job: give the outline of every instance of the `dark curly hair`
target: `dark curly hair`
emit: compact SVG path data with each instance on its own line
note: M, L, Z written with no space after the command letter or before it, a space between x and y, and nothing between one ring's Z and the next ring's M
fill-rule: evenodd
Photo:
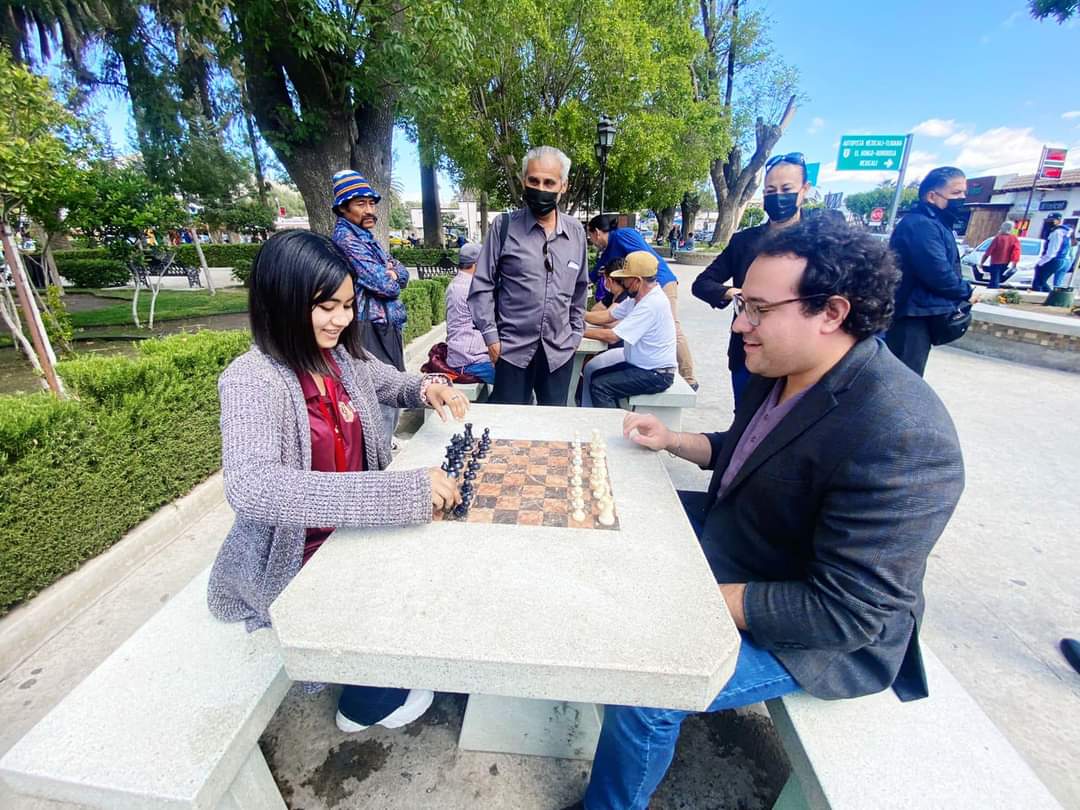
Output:
M764 245L758 254L769 256L795 256L806 260L807 266L798 284L797 295L802 298L816 296L800 303L804 314L813 315L824 309L830 296L839 296L849 300L851 309L841 328L859 340L887 329L891 322L895 307L895 289L901 277L887 244L834 218L812 218L782 230Z

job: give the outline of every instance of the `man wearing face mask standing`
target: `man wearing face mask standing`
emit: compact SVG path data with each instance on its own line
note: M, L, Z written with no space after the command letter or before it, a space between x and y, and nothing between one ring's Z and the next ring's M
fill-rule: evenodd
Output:
M528 151L522 163L525 208L506 214L492 224L479 256L468 299L473 322L482 335L495 368L495 384L489 401L504 404L530 404L534 398L539 405L566 405L575 352L584 334L584 314L588 288L585 230L579 221L562 213L557 206L559 198L567 189L570 159L555 147L541 146Z
M889 245L898 258L902 276L897 288L895 313L892 324L886 334L886 342L891 351L907 366L922 377L931 347L931 322L939 316L953 312L960 302L978 300L974 287L962 278L959 253L953 228L965 205L967 179L959 168L945 166L931 170L919 186L919 200L894 229Z
M692 287L693 295L718 309L726 308L741 288L748 269L766 238L800 221L802 204L810 186L807 180L805 159L802 153L794 152L773 156L766 162L765 169L763 206L769 218L767 223L735 233L723 251L695 281ZM746 367L742 335L731 333L728 346L728 361L736 406L751 374Z

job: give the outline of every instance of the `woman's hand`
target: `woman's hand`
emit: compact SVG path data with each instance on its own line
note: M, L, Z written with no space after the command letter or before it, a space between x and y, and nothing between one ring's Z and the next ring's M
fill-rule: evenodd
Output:
M729 301L733 300L735 295L741 292L741 288L735 287L726 287L725 290L725 299Z
M446 511L461 503L461 496L456 481L452 479L440 468L429 468L428 472L431 483L431 498L434 511Z
M436 412L443 422L447 422L446 407L457 421L462 421L470 405L468 398L462 393L447 385L439 383L433 383L427 388L426 395L427 402Z

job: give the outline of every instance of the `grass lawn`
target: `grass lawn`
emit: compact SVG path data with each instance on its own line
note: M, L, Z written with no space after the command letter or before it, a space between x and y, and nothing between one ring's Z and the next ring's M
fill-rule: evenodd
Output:
M248 308L248 290L219 290L213 297L206 291L160 291L155 308L155 322L162 321L246 312ZM90 291L96 297L116 302L108 306L80 311L71 311L72 325L77 329L92 327L132 324L131 303L134 290L119 289ZM139 315L145 321L149 316L151 294L143 289L139 296Z

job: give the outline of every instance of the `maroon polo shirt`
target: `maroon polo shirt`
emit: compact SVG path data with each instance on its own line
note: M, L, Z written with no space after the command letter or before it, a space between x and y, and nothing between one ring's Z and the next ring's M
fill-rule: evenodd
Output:
M306 402L311 436L311 470L321 472L360 472L366 470L363 431L358 412L353 408L350 397L340 382L340 369L328 351L325 355L334 372L334 377L322 375L326 394L320 393L316 384L308 372L300 372L298 376ZM333 531L335 527L307 528L302 564L305 564Z

